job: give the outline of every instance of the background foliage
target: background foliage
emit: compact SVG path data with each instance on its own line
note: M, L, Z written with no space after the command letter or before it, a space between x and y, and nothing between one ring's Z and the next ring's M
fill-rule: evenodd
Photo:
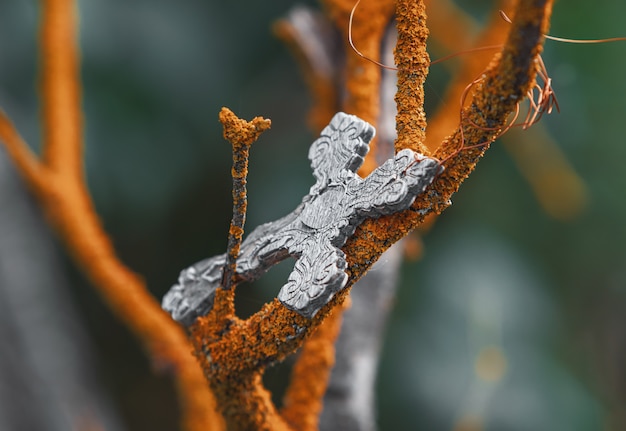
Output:
M547 216L504 147L497 143L426 237L424 259L406 264L380 371L380 429L451 429L483 423L488 430L596 430L625 423L626 373L621 365L626 362L626 227L625 171L626 101L626 43L583 46L547 42L545 58L562 111L541 120L589 189L586 209L575 217L560 221ZM217 114L221 106L228 106L245 119L260 115L273 119L273 127L252 150L248 223L250 227L283 215L297 204L312 182L305 154L313 137L306 125L308 95L289 52L271 35L270 25L294 4L285 0L271 2L126 1L80 1L88 178L98 210L123 259L146 279L155 296L161 296L175 280L180 269L204 257L224 251L230 213L230 147L222 139ZM155 376L133 338L114 318L69 262L74 301L93 340L99 377L128 429L172 430L178 426L175 400L168 378ZM38 2L1 2L0 13L0 101L29 143L38 142L36 43ZM623 36L626 4L605 0L593 3L576 0L556 4L551 34L568 37L591 38ZM285 278L279 268L239 297L243 314L275 294ZM434 110L446 78L445 67L434 67L426 100ZM467 2L466 9L481 21L493 5L489 2ZM503 360L501 376L481 375L481 363Z

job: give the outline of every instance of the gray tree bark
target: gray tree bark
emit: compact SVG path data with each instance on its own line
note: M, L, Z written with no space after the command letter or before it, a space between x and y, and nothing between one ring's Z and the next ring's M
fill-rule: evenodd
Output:
M68 283L62 269L62 261L55 248L50 233L39 210L17 176L4 151L0 151L0 427L2 431L29 431L36 430L57 431L96 429L114 431L123 429L95 380L94 361L86 335L67 291Z
M376 405L375 388L379 359L387 320L392 308L398 285L399 273L403 255L403 243L399 242L385 252L372 268L352 289L351 294L352 306L344 315L341 332L336 345L336 361L324 400L324 408L320 420L320 430L325 431L337 430L348 431L376 431ZM394 154L395 126L396 106L394 100L397 79L395 71L383 69L380 94L380 112L377 130L378 147L375 156L379 164ZM381 59L384 64L393 64L393 50L396 40L395 29L391 23L382 48Z

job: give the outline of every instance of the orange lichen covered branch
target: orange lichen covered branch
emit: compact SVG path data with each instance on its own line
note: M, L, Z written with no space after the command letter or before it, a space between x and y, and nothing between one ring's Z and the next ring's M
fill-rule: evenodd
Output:
M512 27L508 42L479 85L470 106L464 113L464 121L459 130L436 154L441 160L450 155L445 163L446 169L433 183L430 190L420 195L411 210L363 223L343 248L349 264L350 286L364 274L383 251L417 225L428 212L441 212L448 204L448 200L471 170L489 142L493 140L509 115L534 81L535 59L541 48L542 35L547 25L550 3L535 0L521 2ZM262 393L253 385L267 365L280 360L294 351L337 305L343 303L350 289L343 289L311 320L287 309L276 298L247 320L217 318L213 313L198 319L191 329L198 355L203 364L204 370L224 412L229 425L241 429L252 429L252 425L267 429L286 426ZM399 142L408 141L407 136L413 136L409 128L421 117L413 112L404 112L409 118L402 121L407 127L398 130ZM397 50L397 55L419 55L420 61L399 59L399 64L421 64L425 59L421 50L414 48ZM407 97L419 91L414 87L420 80L408 75L399 91ZM485 144L480 148L458 151L464 145ZM407 28L402 37L413 37L415 31ZM422 18L416 18L411 25L423 26Z
M219 115L219 118L224 127L224 138L230 142L236 152L240 149L249 148L257 140L261 133L267 130L271 127L271 120L260 117L256 117L249 122L238 118L230 109L223 107ZM233 175L235 173L233 168Z
M476 85L469 106L463 109L459 129L442 144L435 154L442 159L456 153L449 161L450 167L461 165L465 161L472 161L480 157L488 145L505 125L508 116L513 112L534 84L537 71L536 61L542 49L543 36L547 30L552 3L548 0L520 0L517 6L514 20L502 52L497 55ZM474 146L485 143L483 147L457 152L460 148ZM466 167L471 169L475 164L470 162Z
M219 118L224 127L224 138L232 144L233 150L233 166L231 172L233 180L233 215L229 231L226 266L224 270L222 286L227 290L236 283L236 262L242 240L247 208L247 195L246 186L248 169L249 151L252 144L258 139L259 135L270 128L272 121L257 116L250 123L240 119L227 108L222 108Z
M217 289L211 311L207 316L198 318L190 330L195 352L207 379L217 397L218 406L223 413L228 430L285 430L289 429L276 410L267 391L262 384L261 378L265 367L271 361L265 356L263 364L257 363L252 367L245 369L241 365L251 360L253 355L242 346L247 341L245 336L237 340L230 340L224 346L224 336L234 327L247 326L248 321L243 321L236 317L234 306L234 292L236 285L236 261L241 243L246 210L246 180L250 145L272 124L269 120L258 117L249 122L239 118L227 108L223 108L219 117L224 127L224 137L233 145L233 218L230 229L227 258L222 279L222 287ZM216 349L219 344L222 348Z
M47 0L42 2L41 51L43 101L42 105L43 123L43 158L47 166L54 171L77 177L82 176L82 132L81 87L79 68L78 37L77 25L78 19L75 0Z
M342 34L347 61L345 68L345 73L347 96L342 108L348 113L355 114L372 124L376 124L379 106L380 67L356 54L347 42L350 36L364 56L373 60L379 61L381 44L385 31L392 18L394 10L394 2L390 0L364 1L360 3L353 19L351 36L348 34L350 15L355 4L355 0L324 0L323 3L331 19Z
M441 160L448 158L444 163L445 169L426 192L418 197L411 210L363 223L343 248L348 257L352 278L358 278L388 247L420 223L426 215L443 211L449 204L449 200L472 170L490 143L497 135L499 130L505 126L506 120L534 82L536 71L535 59L542 49L543 34L547 31L552 2L548 0L521 0L517 6L515 16L507 41L502 51L495 59L474 92L469 107L464 110L462 115L463 121L456 133L446 140L434 155ZM402 135L409 132L404 129L398 129L398 141L404 141ZM478 145L482 146L458 151L464 146ZM399 87L399 92L406 91Z
M77 20L75 2L70 0L46 0L43 6L42 35L42 99L44 118L43 160L39 160L29 149L4 114L0 115L0 137L24 178L37 196L42 206L75 260L117 315L140 339L156 365L162 369L173 370L180 398L185 430L223 429L221 417L215 413L214 402L199 366L190 354L191 346L181 328L161 309L160 305L148 291L143 280L120 261L97 215L83 179L82 144L82 113L80 107L80 86L76 24Z
M585 184L541 124L537 124L533 127L520 132L514 128L501 137L508 152L515 161L520 171L532 188L539 203L548 215L560 220L568 220L578 215L585 207L588 199ZM478 26L467 13L457 10L450 11L449 6L441 1L428 2L429 24L432 38L449 51L498 46L503 43L511 25L503 18L498 10L494 10L489 23L484 31L477 37L473 37ZM492 56L492 50L481 50L459 57L460 65L456 74L436 112L429 120L426 143L433 152L454 129L458 118L459 103L469 83L477 77L487 66ZM500 0L497 8L506 11L511 10L514 2L510 0ZM434 12L439 18L435 24L431 18Z
M350 37L361 52L370 59L380 60L382 47L392 19L395 5L393 1L362 1L349 26L350 16L356 5L355 0L325 0L323 3L332 24L317 13L301 7L291 11L288 17L275 26L276 33L288 43L301 65L314 102L311 115L315 128L321 130L338 110L353 113L377 126L380 114L381 76L380 67L355 53L349 42ZM332 316L317 329L312 337L306 341L295 365L286 398L286 408L283 412L289 423L299 429L314 429L319 419L315 412L319 412L334 360L336 335L344 308L340 307L333 310ZM359 173L365 176L376 167L376 159L386 159L390 154L380 154L380 149L370 143L371 150ZM332 38L334 31L328 27L335 27L341 35L341 41ZM312 364L316 364L316 373L307 372ZM337 42L341 49L339 53L336 47Z
M334 344L338 337L342 321L343 310L350 301L346 301L341 307L337 307L332 313L304 344L300 356L293 369L291 383L284 397L284 406L281 412L284 419L298 431L314 431L318 429L321 411L323 407L322 400L326 391L330 373L335 362L335 351Z
M423 154L428 154L425 144L426 118L424 107L424 94L423 87L428 71L430 61L426 48L426 41L429 32L426 23L425 3L421 0L398 0L396 6L396 16L398 36L398 40L394 54L397 68L398 89L395 98L397 106L396 125L398 136L395 143L396 151L408 148Z
M475 48L480 48L479 52L471 52L459 57L460 65L456 72L453 80L447 88L443 100L434 114L429 120L429 125L426 135L426 144L431 151L435 151L443 141L445 137L452 133L457 126L462 97L468 85L482 73L489 64L496 49L481 49L485 47L493 47L503 44L511 25L502 19L497 10L491 14L490 20L485 30L476 37L466 33L464 37L452 31L452 35L457 35L457 39L453 40L447 27L469 30L466 22L471 21L471 17L460 15L460 11L448 18L448 24L445 28L441 28L438 32L431 27L432 38L441 42L442 38L447 49L457 51ZM502 0L499 5L502 9L509 10L512 6L513 0ZM439 9L440 5L434 0L432 8Z
M232 315L226 307L220 306L231 300L230 291L218 289L215 295L215 306L208 315L197 319L196 323L190 328L191 336L197 357L216 398L218 406L224 417L228 430L248 430L285 431L290 429L277 411L262 383L261 378L266 366L285 357L287 351L280 354L276 348L280 336L284 341L288 336L280 334L287 328L291 329L291 336L295 336L295 330L291 323L280 318L274 319L264 313L268 307L266 306L252 318L243 321ZM280 305L274 308L273 318L285 311L297 316L295 312L290 312ZM263 340L264 336L271 336L273 341ZM295 350L295 345L291 344L291 351Z
M70 251L121 319L138 335L157 364L175 370L187 430L223 429L224 425L213 407L217 404L231 430L266 430L315 429L329 370L333 361L332 344L336 338L342 309L351 288L387 248L423 221L425 215L441 212L492 141L506 125L506 120L535 81L536 60L548 22L551 5L549 0L520 0L506 45L475 86L461 115L458 129L434 153L446 168L407 211L364 222L342 248L348 264L348 285L310 319L288 309L276 299L245 321L234 316L233 296L237 258L246 211L245 184L249 146L270 123L266 120L242 121L226 109L220 114L225 136L233 145L234 216L229 234L228 262L221 287L215 293L214 307L208 315L198 318L189 329L194 350L216 399L212 398L181 329L166 315L148 291L143 281L120 261L97 216L82 177L80 89L75 24L75 3L69 0L49 0L45 2L42 38L45 137L42 163L36 159L4 116L0 116L0 134L10 153L40 199ZM427 154L424 144L426 127L423 86L428 69L426 16L423 1L398 0L396 7L398 42L395 53L398 71L397 149L409 148ZM348 50L345 109L375 124L379 114L380 68ZM352 37L365 55L378 60L382 38L394 8L391 0L365 2L357 15ZM276 409L261 380L265 368L292 353L308 341L294 372L294 384L289 388L282 416ZM354 0L326 0L325 5L345 37Z
M394 1L388 0L364 1L359 4L359 8L353 19L352 34L348 35L350 14L355 4L355 0L324 0L323 4L328 11L328 14L342 34L346 56L345 75L346 97L341 107L343 111L356 115L375 126L378 121L380 106L380 93L381 71L378 65L359 56L348 44L349 35L363 55L375 61L379 61L383 36L392 18L394 10ZM372 153L366 160L359 173L364 176L370 173L377 166L373 156L376 150L375 139L370 145Z
M39 196L43 193L46 186L46 167L41 164L37 157L23 140L10 120L2 110L0 110L0 139L4 144L7 151L29 187Z

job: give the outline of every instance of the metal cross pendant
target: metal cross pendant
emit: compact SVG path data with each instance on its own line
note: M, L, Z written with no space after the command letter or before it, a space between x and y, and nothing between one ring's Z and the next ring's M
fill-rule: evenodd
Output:
M355 116L338 112L310 148L309 157L316 182L295 210L283 218L257 227L243 241L237 263L237 277L241 280L252 281L258 278L272 266L290 256L296 258L295 266L287 281L278 294L278 299L288 308L311 319L347 282L345 255L340 249L361 222L367 218L375 218L407 209L442 169L437 160L420 155L408 149L402 150L365 178L355 174L369 150L369 143L376 132L371 125ZM162 306L175 320L189 327L196 318L207 314L211 310L216 289L220 286L227 255L223 254L201 261L182 271L177 282L163 298Z

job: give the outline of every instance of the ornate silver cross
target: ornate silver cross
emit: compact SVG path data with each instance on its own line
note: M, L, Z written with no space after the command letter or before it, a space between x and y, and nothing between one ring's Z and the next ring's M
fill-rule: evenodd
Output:
M257 227L243 241L237 262L236 275L241 280L252 281L258 278L272 266L290 256L297 259L288 281L280 290L278 298L286 307L310 319L347 283L345 255L340 249L362 221L367 218L375 218L407 209L414 201L443 169L437 161L406 149L401 151L363 179L355 173L362 164L376 130L371 125L355 116L338 112L310 148L309 157L316 182L295 210L283 218ZM182 271L177 282L163 298L162 307L183 325L190 326L196 318L207 314L211 310L216 289L220 286L227 255L223 254L203 260Z

